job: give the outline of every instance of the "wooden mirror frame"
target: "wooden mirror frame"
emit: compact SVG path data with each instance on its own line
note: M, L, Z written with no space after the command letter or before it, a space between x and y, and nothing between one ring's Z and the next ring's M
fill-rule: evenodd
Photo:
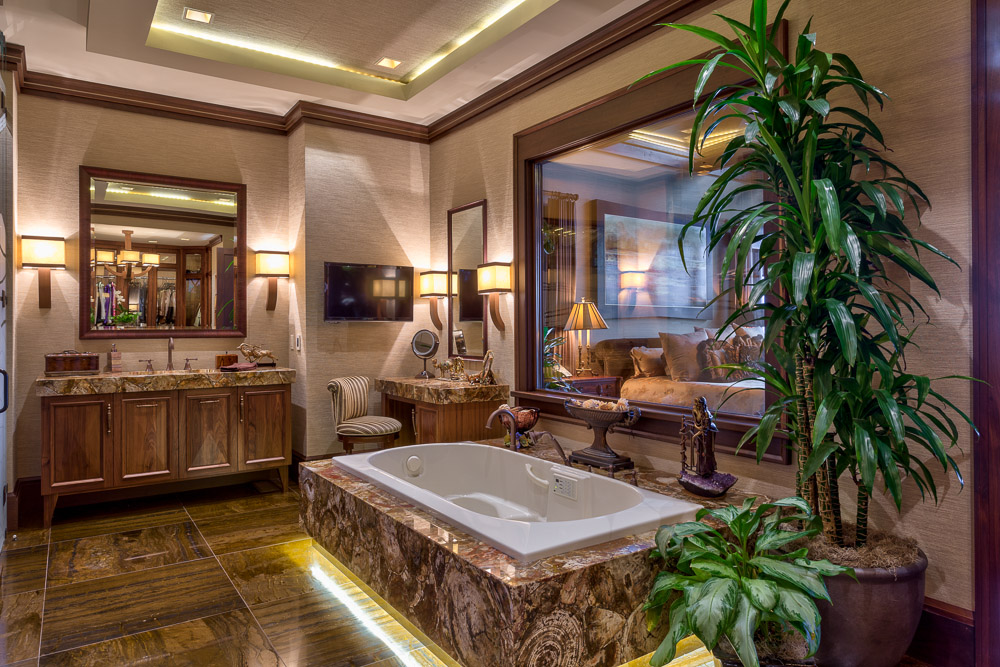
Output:
M563 404L568 394L540 387L539 357L541 330L538 313L538 280L541 270L541 259L536 242L541 224L533 204L537 186L536 168L539 162L676 114L691 112L691 95L701 67L691 66L675 69L626 87L516 133L514 137L515 285L515 386L512 392L519 406L538 408L546 419L576 424L582 423L566 414ZM618 431L647 439L676 443L681 420L690 414L690 407L637 402L643 415L633 428ZM714 415L719 429L716 442L717 451L755 457L754 447L745 447L736 453L736 446L744 433L759 422L759 417L723 412ZM787 464L792 460L784 438L776 437L763 456L764 461ZM713 83L741 84L746 81L734 70L716 70ZM781 50L787 51L787 23L783 22L778 32ZM767 405L776 398L772 389L765 391Z
M247 280L246 213L246 184L222 182L102 168L81 165L79 171L80 184L79 273L79 339L131 339L180 338L245 338L247 330L247 310L246 287ZM237 238L236 249L236 275L234 299L234 320L235 328L223 330L186 328L166 329L100 330L91 328L89 315L90 309L89 297L92 289L92 278L90 270L91 226L91 207L90 184L92 178L121 180L186 188L208 189L235 193L237 201L237 214L235 222ZM165 211L161 218L170 219L171 213ZM184 213L177 217L191 217Z
M453 234L453 215L468 210L481 206L482 214L483 264L487 262L487 199L481 199L448 210L447 229L447 245L448 251L447 274L449 278L453 273L452 250ZM471 360L483 360L488 348L488 317L486 301L487 295L480 295L483 300L482 339L483 351L481 355L467 354L456 354L454 347L454 307L452 300L459 295L447 296L448 320L448 328L446 332L448 340L448 356Z

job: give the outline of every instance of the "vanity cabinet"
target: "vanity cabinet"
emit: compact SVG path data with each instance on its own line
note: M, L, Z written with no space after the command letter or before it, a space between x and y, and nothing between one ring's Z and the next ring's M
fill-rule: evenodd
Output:
M287 491L288 467L291 462L291 385L259 385L248 386L56 396L42 396L42 488L45 526L49 526L59 496L70 494L216 476L266 469L278 469L283 488Z
M399 420L403 426L397 441L399 445L482 440L504 436L505 431L498 421L490 430L484 426L490 414L509 400L509 387L505 385L473 385L469 383L436 379L378 378L374 385L382 395L382 414Z

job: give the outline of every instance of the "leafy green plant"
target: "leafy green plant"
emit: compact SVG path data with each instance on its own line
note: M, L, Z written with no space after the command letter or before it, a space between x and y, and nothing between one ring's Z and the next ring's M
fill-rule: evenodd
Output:
M913 479L921 493L938 497L934 479L921 455L962 477L949 451L961 437L955 417L972 425L970 418L936 389L938 380L907 370L904 353L913 345L916 315L928 315L915 294L918 289L939 294L938 285L922 259L929 254L955 264L945 253L915 236L907 222L918 224L929 199L886 155L885 136L871 116L872 104L882 107L888 96L866 80L848 55L821 51L808 24L792 43L790 57L784 56L775 39L789 0L783 2L769 28L766 0L753 0L748 24L719 14L732 31L733 38L699 26L668 24L701 36L716 46L707 57L683 61L650 74L693 65L701 66L694 93L696 112L690 147L690 166L721 123L742 122L746 130L727 143L716 166L722 172L700 201L678 242L683 258L685 234L706 233L710 252L723 253L722 274L736 277L719 298L734 298L737 305L726 323L765 322L767 329L762 348L774 362L727 367L763 378L779 396L740 443L755 442L758 462L777 433L786 436L797 457L797 491L821 517L825 536L845 547L838 482L846 471L857 486L857 547L866 543L869 500L879 479L901 509L904 476ZM722 85L702 96L711 77L722 68L736 71L746 80L738 85ZM760 204L740 209L737 197L758 192ZM853 98L859 107L844 105Z
M645 605L650 632L659 624L664 608L669 612L669 629L665 638L653 655L650 664L657 667L674 659L677 641L693 633L712 651L723 637L727 638L745 667L757 667L759 661L754 638L759 629L771 626L802 634L812 656L820 643L820 617L814 599L829 600L824 578L844 573L854 576L853 570L824 561L807 560L805 548L788 552L781 549L793 541L819 533L821 522L803 498L791 497L753 507L757 498L748 498L741 507L729 506L717 510L703 509L696 515L697 520L659 528L653 557L665 560L665 569L658 574ZM786 524L801 521L803 530L788 530Z
M543 376L545 388L566 392L579 393L579 389L564 379L559 373L561 362L561 355L558 350L565 342L565 337L556 335L555 329L547 326L544 330L542 355L543 359Z
M131 326L137 323L139 319L138 313L130 311L122 310L112 317L110 321L117 326Z

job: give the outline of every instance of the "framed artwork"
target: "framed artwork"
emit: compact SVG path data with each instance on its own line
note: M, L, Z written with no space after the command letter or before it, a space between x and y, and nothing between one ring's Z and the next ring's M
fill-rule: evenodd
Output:
M709 305L718 292L718 281L712 269L714 262L706 255L707 240L696 230L690 230L684 240L684 257L682 261L678 243L683 226L691 219L602 200L593 200L593 206L596 282L596 302L603 317L615 319L652 317L665 317L685 319L710 319L713 314Z

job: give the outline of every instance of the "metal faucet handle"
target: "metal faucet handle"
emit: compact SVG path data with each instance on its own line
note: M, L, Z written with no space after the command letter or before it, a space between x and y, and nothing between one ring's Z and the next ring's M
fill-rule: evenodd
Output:
M147 365L145 370L148 372L155 372L155 370L152 363L152 359L140 359L137 361L142 362L146 362Z
M190 361L194 360L198 360L198 358L185 358L185 365L183 370L188 371L193 370L190 364Z

